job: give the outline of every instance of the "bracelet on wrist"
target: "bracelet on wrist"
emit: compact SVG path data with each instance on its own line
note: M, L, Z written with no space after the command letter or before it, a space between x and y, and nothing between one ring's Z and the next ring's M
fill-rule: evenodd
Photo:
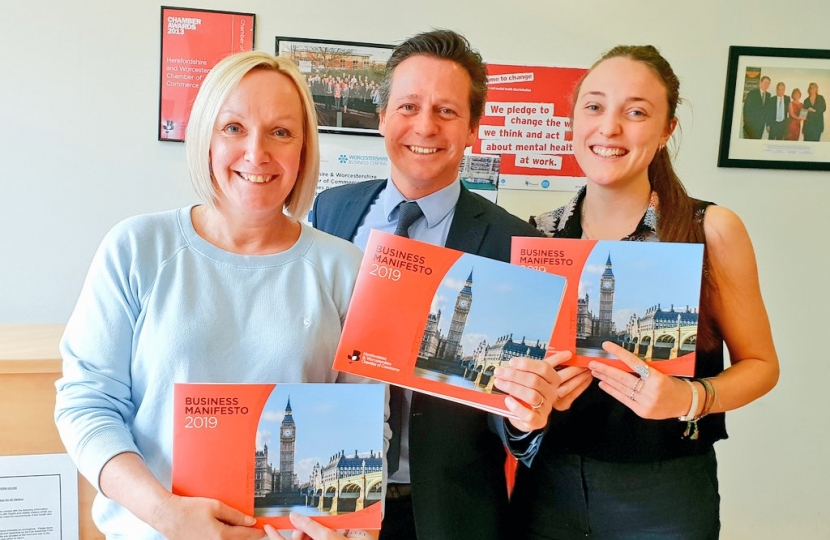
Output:
M683 434L683 437L692 440L696 440L698 437L698 430L697 421L698 417L696 414L699 402L699 394L697 388L692 381L685 379L680 379L688 384L692 392L692 399L690 409L687 415L678 417L678 420L682 422L687 422L686 429Z
M716 399L716 389L710 380L706 378L700 379L693 379L702 385L706 392L703 409L697 419L699 419L708 415L711 411Z
M697 388L691 380L687 379L681 379L690 387L692 394L692 398L690 408L688 414L683 416L678 417L678 420L683 421L691 421L696 419L696 414L699 403L699 394Z

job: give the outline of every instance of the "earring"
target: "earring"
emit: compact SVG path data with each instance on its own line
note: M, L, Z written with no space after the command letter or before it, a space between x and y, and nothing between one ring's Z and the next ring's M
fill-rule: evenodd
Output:
M660 144L658 147L658 151L663 151L665 149L666 145L664 144Z

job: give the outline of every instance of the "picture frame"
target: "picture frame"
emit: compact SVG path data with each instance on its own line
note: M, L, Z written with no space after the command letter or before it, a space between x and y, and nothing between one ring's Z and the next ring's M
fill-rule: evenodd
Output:
M202 81L209 71L223 58L234 53L253 50L255 27L255 14L237 12L161 6L160 32L161 36L160 57L158 136L159 141L183 142L192 105Z
M830 114L826 110L826 103L830 96L830 50L739 46L730 46L729 52L718 163L718 167L806 170L830 170ZM802 109L808 109L808 114L802 116L798 103ZM813 84L816 90L811 97Z
M379 136L379 116L377 110L379 102L379 87L384 75L386 64L395 45L277 36L275 40L275 54L288 58L295 62L309 85L317 108L319 132L328 133Z

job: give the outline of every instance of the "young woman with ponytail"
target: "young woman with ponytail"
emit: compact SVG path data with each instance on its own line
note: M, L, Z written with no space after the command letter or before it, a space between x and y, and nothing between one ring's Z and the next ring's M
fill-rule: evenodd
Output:
M687 380L664 375L624 349L606 341L603 347L630 367L627 371L595 362L589 366L596 381L565 412L553 411L544 440L530 468L520 467L511 502L519 531L517 539L572 539L717 539L720 531L718 487L714 443L727 437L724 412L744 406L768 392L777 383L779 368L765 307L761 296L753 247L743 223L732 211L690 197L674 171L667 146L677 125L676 108L680 102L679 81L669 64L653 46L617 46L602 57L583 78L574 94L573 133L574 154L587 177L587 184L568 205L531 219L538 229L550 236L612 240L685 242L705 243L705 251L695 378ZM731 366L724 367L724 342L729 349Z

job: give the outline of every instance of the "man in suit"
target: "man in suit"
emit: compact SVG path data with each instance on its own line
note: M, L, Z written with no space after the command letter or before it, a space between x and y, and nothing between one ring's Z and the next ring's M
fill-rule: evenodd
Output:
M768 90L770 83L770 78L764 75L760 80L758 88L750 91L745 98L743 109L743 123L745 136L749 139L761 139L767 126L771 120L772 104L771 96Z
M771 101L769 125L769 140L784 140L788 131L789 123L789 108L791 97L786 95L786 88L785 83L779 82L776 86L776 94Z
M403 202L416 202L422 215L406 231L411 238L508 262L512 236L540 236L536 229L462 186L456 177L465 148L474 143L486 96L486 70L480 56L461 35L443 30L416 35L397 47L390 58L380 92L380 128L391 163L391 178L337 187L320 193L315 203L311 221L316 228L350 240L364 250L370 229L396 232ZM590 374L578 368L552 369L556 363L570 356L561 352L548 360L513 359L509 367L498 368L496 386L510 395L505 402L517 418L509 422L476 409L420 393L402 392L400 405L390 398L390 424L396 432L388 453L389 479L381 540L497 540L511 537L507 517L504 441L518 458L533 456L552 407L562 408L590 382ZM400 452L395 451L395 437L400 437ZM395 418L401 419L399 430L395 428Z

